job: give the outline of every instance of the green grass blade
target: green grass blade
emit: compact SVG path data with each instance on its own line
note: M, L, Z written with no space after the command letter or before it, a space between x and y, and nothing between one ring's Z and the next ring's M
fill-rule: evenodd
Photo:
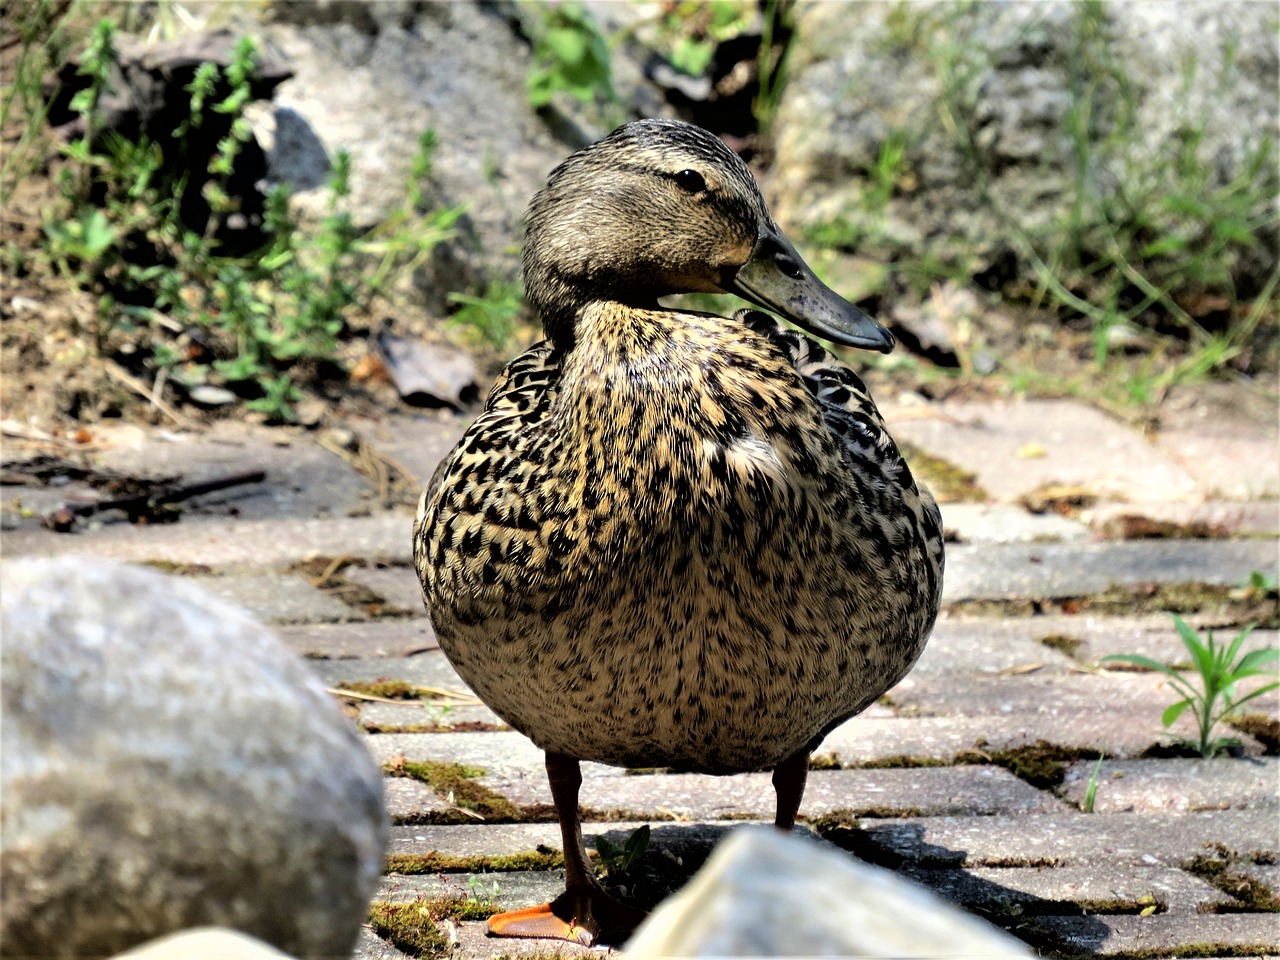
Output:
M1238 679L1244 676L1272 672L1272 671L1258 669L1260 665L1273 661L1280 661L1280 649L1272 648L1252 651L1243 657L1232 672L1234 677Z
M1208 647L1201 639L1200 635L1175 614L1173 618L1177 632L1190 654L1198 670L1207 683L1214 674L1215 659L1211 651L1213 646L1212 631L1208 633Z
M1173 725L1186 709L1192 705L1192 699L1184 699L1173 704L1164 710L1161 717L1162 725L1167 728Z
M1132 654L1114 654L1102 658L1099 662L1116 661L1129 663L1147 668L1174 678L1181 679L1177 671L1168 665L1145 656Z
M1263 686L1255 690L1233 702L1229 710L1233 711L1238 709L1241 705L1280 687L1280 680Z
M1252 632L1254 628L1252 624L1242 630L1233 640L1223 657L1223 661L1229 668L1238 654L1244 642ZM1280 656L1280 651L1275 652Z

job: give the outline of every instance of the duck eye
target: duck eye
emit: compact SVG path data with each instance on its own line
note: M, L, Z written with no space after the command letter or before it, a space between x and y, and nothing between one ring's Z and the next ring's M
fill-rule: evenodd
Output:
M695 194L705 191L707 187L705 180L701 174L691 169L685 169L674 174L672 178L681 189L691 194Z

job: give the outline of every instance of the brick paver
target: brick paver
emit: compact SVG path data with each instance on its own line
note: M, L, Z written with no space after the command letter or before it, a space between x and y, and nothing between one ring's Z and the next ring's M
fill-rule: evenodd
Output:
M1231 857L1230 871L1274 892L1280 880L1280 766L1261 741L1243 735L1246 757L1209 761L1144 757L1170 738L1158 722L1173 693L1160 675L1098 669L1108 653L1139 653L1177 664L1188 658L1167 614L1026 614L1030 603L1086 597L1114 587L1141 593L1151 584L1240 585L1254 570L1277 575L1276 515L1275 497L1269 466L1242 468L1249 456L1279 463L1274 435L1252 424L1223 429L1221 446L1193 423L1151 442L1123 423L1069 400L886 409L897 436L975 473L996 503L944 505L944 521L957 542L949 545L945 612L917 668L882 701L832 732L818 754L828 768L812 770L801 816L837 846L903 873L999 923L1049 955L1213 955L1280 952L1278 916L1255 912L1201 867L1215 858ZM180 470L190 479L262 461L273 475L267 487L201 506L174 525L138 527L111 521L60 536L23 519L3 535L5 557L69 553L161 564L259 612L330 686L398 679L419 688L426 701L357 702L360 720L367 744L378 761L427 760L480 768L479 783L538 823L461 812L466 803L407 777L386 778L387 804L395 821L391 854L458 856L460 870L383 878L381 898L492 896L503 908L545 900L562 889L559 869L494 871L491 858L560 849L559 830L537 805L550 802L540 750L464 694L424 615L410 556L410 506L385 510L371 499L373 481L307 435L251 431L178 441L126 430L104 463ZM585 834L622 843L642 821L653 825L650 861L677 881L691 873L739 819L771 819L774 797L767 773L720 778L658 772L641 775L584 763ZM466 418L432 414L355 424L359 438L422 479L460 434ZM1109 522L1134 511L1155 521L1203 521L1236 539L1098 542ZM455 958L582 954L574 945L487 940L478 921L448 925ZM1076 517L1030 514L1016 499L1048 484L1076 484L1103 498ZM295 565L317 557L355 560L322 589ZM365 929L356 955L365 960L400 960L406 955ZM1233 636L1220 604L1183 613L1189 623ZM1092 814L1082 808L1095 752L1104 752ZM341 580L382 599L342 602ZM1257 630L1252 646L1280 646L1280 633ZM1010 601L1011 616L966 602ZM1262 712L1280 713L1280 694L1257 702ZM1193 732L1186 715L1173 732Z

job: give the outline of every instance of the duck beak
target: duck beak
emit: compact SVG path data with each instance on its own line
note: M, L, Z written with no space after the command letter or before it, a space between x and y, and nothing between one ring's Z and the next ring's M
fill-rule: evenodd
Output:
M727 289L761 306L782 314L808 332L835 343L887 353L893 349L896 340L887 329L822 283L800 256L792 244L773 225L764 225L747 262L732 275Z

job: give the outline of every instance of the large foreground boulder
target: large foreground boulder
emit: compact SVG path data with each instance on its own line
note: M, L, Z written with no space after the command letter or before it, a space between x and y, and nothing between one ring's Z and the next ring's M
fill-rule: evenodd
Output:
M299 958L349 955L380 872L388 832L378 769L338 707L300 661L248 614L177 578L95 560L67 558L3 563L0 767L0 868L5 884L0 916L0 956L84 957L109 955L170 932L201 925L219 925L249 933Z

